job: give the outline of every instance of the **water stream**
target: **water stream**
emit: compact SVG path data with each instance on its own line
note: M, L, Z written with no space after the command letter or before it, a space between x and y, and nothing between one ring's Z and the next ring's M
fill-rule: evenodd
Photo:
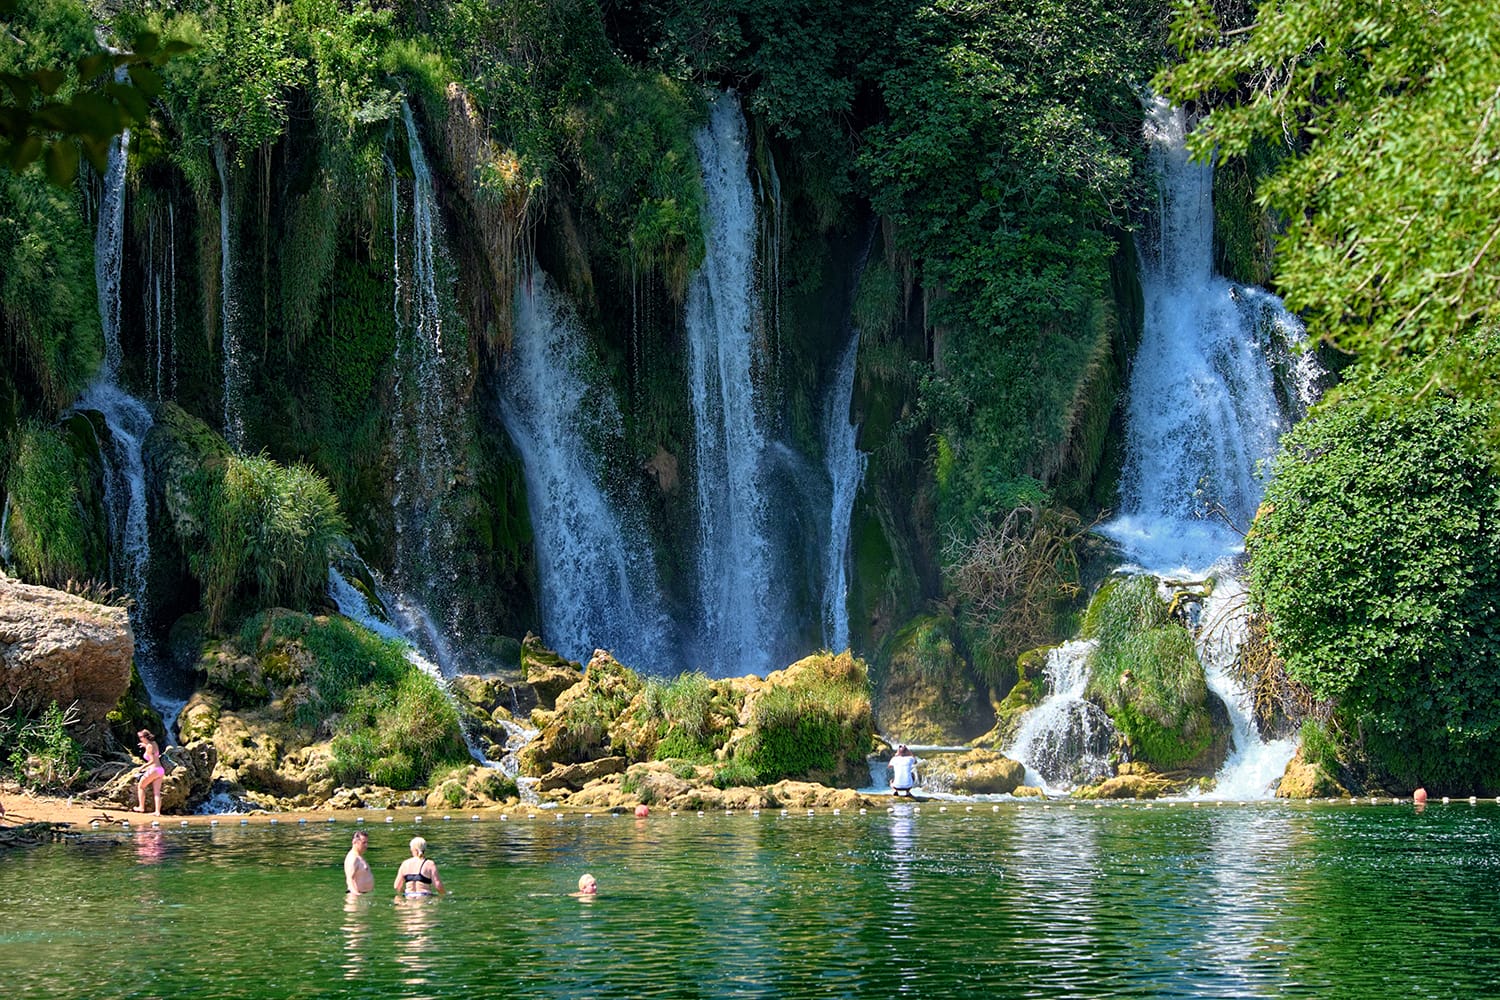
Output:
M1315 397L1319 371L1309 352L1302 349L1303 327L1276 297L1260 289L1235 284L1213 271L1212 164L1192 162L1185 148L1189 125L1183 111L1158 98L1148 105L1146 134L1158 180L1159 204L1156 234L1139 245L1145 317L1141 343L1132 367L1127 402L1126 450L1119 516L1101 530L1119 543L1124 562L1135 570L1166 578L1216 579L1215 590L1196 627L1200 656L1210 688L1228 706L1234 727L1230 757L1216 778L1216 798L1246 799L1269 796L1294 749L1292 741L1263 741L1255 726L1246 693L1233 675L1234 652L1244 633L1244 590L1233 577L1244 537L1262 496L1264 477L1283 433ZM1054 682L1053 695L1024 721L1023 728L1034 728L1067 701L1069 689ZM1018 742L1014 755L1047 778L1042 760ZM1278 394L1278 370L1290 388Z
M219 218L220 226L221 332L223 382L222 387L223 426L225 439L236 453L243 454L247 444L243 411L246 375L243 348L240 339L240 312L236 279L229 172L223 140L215 140L214 158L220 182Z
M710 674L765 673L785 643L782 624L786 600L768 524L771 503L765 472L767 443L762 423L758 384L763 321L756 281L757 204L750 178L746 127L737 96L726 92L714 102L709 122L695 137L705 185L704 230L706 249L705 261L690 283L685 309L694 440L693 464L698 518L698 643Z
M613 395L598 377L592 377L586 337L573 307L539 269L517 285L514 342L501 388L500 409L503 423L523 462L529 511L535 533L544 639L562 655L586 663L595 648L605 648L623 663L651 673L685 668L670 637L671 623L663 609L650 542L634 506L606 481L606 463L602 448L621 448L622 423Z
M832 486L827 540L823 558L822 618L824 646L836 652L849 647L848 592L848 566L851 520L854 504L866 468L867 456L857 448L858 426L850 418L859 336L856 330L842 356L831 380L823 424L823 439L825 467Z
M399 181L392 167L392 219L396 278L393 305L397 333L395 359L397 405L392 410L392 440L396 463L393 493L396 589L417 605L431 610L452 642L464 634L453 592L456 581L454 521L447 503L456 481L462 416L455 387L470 374L463 352L448 350L452 274L432 176L411 109L404 101L402 110L412 173L410 202L403 213Z
M109 541L111 582L131 596L130 617L135 643L135 660L153 707L162 715L168 734L187 696L180 679L174 677L157 652L152 629L147 578L151 557L143 444L155 420L148 406L120 386L124 356L120 329L127 169L130 134L127 129L111 147L100 200L95 241L98 308L104 339L104 365L96 379L73 406L74 411L98 411L109 432L99 440L103 471L103 496Z

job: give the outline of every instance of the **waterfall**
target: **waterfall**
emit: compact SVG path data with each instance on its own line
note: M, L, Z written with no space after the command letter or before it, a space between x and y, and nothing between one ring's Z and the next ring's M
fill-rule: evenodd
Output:
M95 243L95 269L98 310L104 335L104 366L100 377L113 384L118 381L122 360L122 350L119 333L121 307L120 289L123 261L123 245L125 210L125 180L130 132L126 128L110 148L99 209Z
M856 330L842 356L830 386L829 399L824 415L823 438L825 464L832 487L827 542L823 557L823 591L822 596L823 640L826 648L840 652L849 646L847 595L849 542L853 506L865 471L867 456L857 448L858 425L851 422L850 415L859 338Z
M99 442L103 473L103 496L110 547L110 579L131 596L130 618L135 639L135 659L152 704L162 715L169 731L185 698L158 657L152 636L147 583L150 555L143 445L154 419L147 405L119 386L123 359L120 329L125 211L125 190L129 136L127 129L111 147L103 187L95 239L98 309L105 342L105 363L98 376L74 405L73 411L95 410L102 416L109 434Z
M706 259L690 283L685 310L692 412L694 417L694 475L698 521L699 650L711 674L762 672L772 664L785 632L780 622L784 599L767 527L769 501L763 468L767 442L760 422L756 369L761 320L755 273L756 210L749 172L745 122L736 96L727 92L714 102L709 123L694 136L705 184L704 224Z
M148 360L146 372L154 397L158 402L173 397L176 391L176 341L175 206L169 201L166 207L166 229L163 246L158 250L158 237L161 230L159 213L153 214L148 221L146 271L142 285L143 313L145 320Z
M1113 725L1102 709L1083 698L1089 677L1089 657L1098 643L1093 639L1068 641L1048 653L1044 669L1051 693L1042 703L1025 715L1007 755L1026 766L1026 783L1047 789L1097 781L1114 773L1109 758L1114 736Z
M1200 660L1204 663L1207 685L1226 705L1232 722L1232 750L1216 778L1214 790L1206 797L1233 800L1259 799L1271 796L1296 748L1296 739L1291 737L1270 741L1262 741L1255 722L1252 697L1234 677L1237 654L1248 630L1246 589L1236 580L1226 577L1219 580L1200 612L1197 641Z
M1145 324L1130 380L1120 517L1103 530L1120 543L1127 559L1150 573L1217 577L1211 615L1206 608L1198 626L1199 652L1211 690L1225 702L1234 723L1232 753L1217 779L1219 797L1265 797L1269 781L1280 775L1293 750L1287 741L1264 743L1254 725L1246 694L1230 672L1243 624L1225 609L1243 609L1244 590L1233 577L1235 556L1262 497L1262 478L1286 428L1315 399L1319 370L1309 350L1301 350L1304 329L1275 296L1257 288L1235 285L1213 271L1212 164L1191 162L1186 151L1187 121L1183 111L1158 98L1148 106L1146 133L1159 181L1159 229L1156 240L1140 247ZM1287 373L1286 414L1276 392L1277 367Z
M235 452L243 455L246 444L243 409L245 380L244 361L239 336L239 306L234 280L234 267L229 177L223 140L219 139L214 144L214 157L221 186L219 210L220 227L221 329L223 389L223 425L225 439Z
M1185 144L1187 129L1184 113L1158 98L1149 109L1147 131L1160 188L1159 235L1154 244L1141 245L1141 283L1145 307L1144 333L1131 372L1127 409L1126 458L1122 477L1120 517L1104 530L1123 544L1127 558L1149 571L1200 575L1221 558L1237 551L1262 496L1261 475L1287 425L1275 392L1274 354L1286 343L1304 339L1300 322L1267 292L1235 284L1212 272L1213 225L1211 164L1191 162Z
M403 216L399 182L392 164L392 198L395 275L393 308L396 322L396 404L392 414L396 467L393 490L395 577L404 601L414 607L435 606L441 626L456 637L460 631L452 598L454 531L446 502L457 477L457 462L452 443L462 413L454 400L456 384L468 376L467 361L461 352L445 351L446 311L452 293L446 286L451 279L433 178L410 107L403 101L402 115L408 141L412 178L409 210Z
M585 663L595 647L608 649L622 662L645 671L664 672L669 667L680 667L657 586L656 568L644 527L629 506L612 503L604 477L600 444L618 444L623 432L617 404L607 388L591 386L585 334L572 308L541 270L517 285L515 338L499 399L503 424L522 459L537 556L544 638L560 653Z

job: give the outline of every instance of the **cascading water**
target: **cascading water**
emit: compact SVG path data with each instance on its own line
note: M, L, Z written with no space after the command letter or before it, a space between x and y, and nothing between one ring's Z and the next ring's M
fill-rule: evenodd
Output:
M1159 234L1155 243L1141 246L1141 284L1145 306L1144 333L1133 365L1128 397L1125 464L1122 476L1120 516L1104 530L1123 545L1126 557L1150 573L1201 575L1222 558L1237 551L1261 498L1263 464L1271 458L1287 425L1276 395L1274 353L1304 339L1301 324L1276 298L1259 289L1236 285L1211 270L1213 246L1212 165L1190 161L1186 148L1187 125L1184 112L1157 98L1148 109L1147 136L1160 182Z
M130 615L136 644L136 661L154 707L162 714L169 731L184 698L158 659L152 638L147 583L150 555L143 443L154 422L149 407L119 386L123 356L120 334L120 297L124 247L125 191L129 136L127 129L111 148L100 205L95 241L98 306L105 346L104 365L98 377L74 406L75 411L93 410L102 415L109 433L101 442L105 512L108 523L111 579L132 596Z
M781 621L785 599L768 530L768 498L764 472L766 441L759 412L756 369L761 319L755 272L756 208L749 172L745 122L736 96L727 92L714 102L709 122L695 137L705 185L705 261L690 283L685 310L692 409L694 418L694 474L698 520L699 653L711 673L764 672L784 644Z
M1216 798L1264 798L1294 751L1290 741L1264 742L1256 730L1247 695L1231 674L1235 651L1244 633L1244 590L1233 578L1235 558L1262 496L1262 476L1284 430L1315 399L1320 371L1309 352L1295 353L1304 337L1301 324L1273 294L1234 284L1213 272L1212 165L1192 162L1186 152L1187 121L1182 111L1157 98L1148 108L1146 132L1160 185L1159 231L1155 241L1140 247L1145 320L1141 343L1133 364L1127 406L1126 455L1121 487L1121 515L1102 531L1119 542L1126 561L1140 571L1163 577L1216 577L1214 591L1197 624L1199 654L1211 690L1228 706L1233 725L1231 754L1216 780ZM1054 680L1054 694L1027 717L1012 754L1046 778L1035 744L1038 732L1053 732L1071 689ZM1285 414L1275 386L1278 368L1286 375ZM1051 655L1081 647L1069 642ZM1086 677L1086 651L1077 657Z
M542 271L517 284L515 337L501 391L500 412L505 427L523 461L529 509L535 534L544 636L563 655L585 662L595 647L609 649L618 660L641 669L659 672L678 665L668 617L663 610L650 545L629 504L611 503L598 445L621 437L620 415L609 390L589 384L585 335L572 308Z
M392 167L392 206L396 276L393 306L397 330L395 363L397 404L392 415L397 468L394 478L395 576L402 603L418 608L436 608L438 621L451 637L462 634L452 598L454 533L446 502L456 478L456 461L452 441L460 414L454 399L454 385L467 375L467 362L460 352L445 350L445 306L448 269L440 214L431 173L411 109L404 101L402 107L412 173L410 211L403 216L399 182Z
M148 353L146 373L154 398L158 401L174 397L176 391L177 367L176 326L176 279L175 256L176 242L175 206L168 201L165 212L166 218L165 234L161 232L160 213L153 214L148 222L146 268L142 289L142 304L146 330L146 345ZM158 235L163 239L158 247Z
M223 426L225 439L236 453L244 454L246 443L243 409L245 377L245 362L239 337L239 313L233 252L231 200L227 159L222 139L214 144L214 158L220 182L219 218L220 222L221 335L223 384L222 388Z
M849 646L849 628L847 604L849 539L853 506L866 468L867 456L857 448L858 425L851 422L850 417L859 336L857 330L842 356L830 387L829 401L824 414L823 437L825 464L832 485L827 543L823 556L823 580L822 608L824 644L831 650L842 651Z
M1041 704L1024 716L1008 755L1026 765L1026 783L1048 790L1100 780L1113 772L1108 758L1114 741L1114 728L1104 711L1083 697L1089 677L1089 657L1098 643L1093 639L1068 641L1049 652L1044 667L1051 693Z
M1233 578L1221 578L1199 614L1198 649L1210 690L1219 696L1228 709L1232 725L1232 750L1216 778L1214 790L1205 797L1233 800L1264 798L1270 794L1296 749L1296 739L1291 737L1268 741L1262 740L1254 718L1253 699L1233 675L1237 654L1247 632L1246 616L1248 608L1245 588Z

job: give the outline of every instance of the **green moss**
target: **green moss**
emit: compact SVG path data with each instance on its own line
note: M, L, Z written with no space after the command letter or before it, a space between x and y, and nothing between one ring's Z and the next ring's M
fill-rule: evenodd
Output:
M1087 696L1101 703L1126 740L1135 758L1164 771L1194 764L1213 744L1215 735L1205 678L1191 634L1182 626L1171 620L1151 577L1131 577L1118 582L1090 611L1099 644L1091 657Z
M432 677L412 667L393 685L370 683L347 693L349 708L338 722L333 744L333 774L339 782L352 785L364 780L396 788L419 788L435 769L465 762L467 757L456 709Z
M854 661L858 668L854 677L814 676L801 678L796 685L770 687L761 693L752 706L748 736L735 752L735 758L755 774L757 784L771 783L786 778L815 776L827 781L850 777L862 763L873 738L873 721L863 662Z
M82 581L102 575L98 553L101 548L83 504L88 491L88 471L58 431L31 423L22 429L15 444L6 486L10 507L7 529L15 566L21 578L59 588L70 580Z

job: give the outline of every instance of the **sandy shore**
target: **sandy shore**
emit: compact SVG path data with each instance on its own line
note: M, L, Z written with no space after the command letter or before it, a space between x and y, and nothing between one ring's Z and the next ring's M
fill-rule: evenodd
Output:
M167 814L157 817L148 812L143 814L116 806L59 797L10 792L3 792L0 798L7 814L0 820L0 826L14 826L34 822L65 823L84 830L92 829L95 822L100 829L149 826L153 821L163 827L200 826L245 820L251 825L305 821L309 823L350 822L362 817L366 822L383 822L388 815L396 822L409 822L420 816L427 821L442 821L445 814L410 807L385 810L315 810L268 813L260 812L227 815ZM474 815L484 819L498 819L503 813L517 819L537 812L524 806L515 806L508 809L482 809L448 813L453 820L470 820Z

